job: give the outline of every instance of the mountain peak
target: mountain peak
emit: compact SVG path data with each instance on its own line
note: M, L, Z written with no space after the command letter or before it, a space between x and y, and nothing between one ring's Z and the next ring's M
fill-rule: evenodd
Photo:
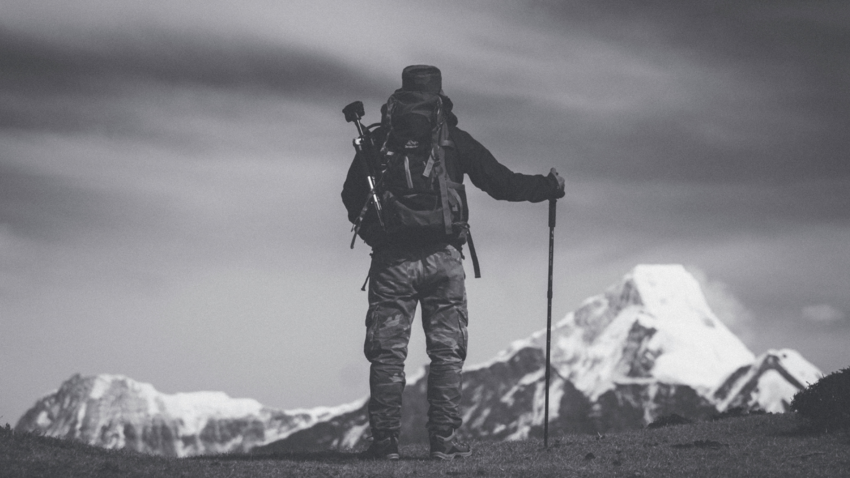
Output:
M710 310L697 280L680 265L638 265L603 293L588 299L574 312L567 315L553 330L553 366L587 396L594 398L618 384L659 381L671 384L688 385L706 395L727 375L738 368L753 361L754 355ZM539 347L542 332L534 335Z
M739 368L717 387L713 394L718 409L722 411L735 407L756 408L772 413L785 413L790 407L790 398L798 391L814 383L822 377L822 372L804 358L797 351L790 349L771 349L757 357L754 362Z
M658 265L643 265L637 266L625 276L624 282L633 284L633 288L637 291L636 303L643 306L659 315L675 314L680 315L684 312L696 312L707 327L714 327L716 320L710 312L698 281L680 264Z

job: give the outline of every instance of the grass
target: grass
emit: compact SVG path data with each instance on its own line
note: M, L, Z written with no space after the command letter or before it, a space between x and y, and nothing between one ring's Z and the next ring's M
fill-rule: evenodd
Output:
M411 445L401 447L402 460L395 462L358 461L354 451L333 451L269 455L232 454L187 458L166 458L92 447L78 442L38 436L0 428L0 477L52 477L75 476L98 477L267 477L290 476L349 477L373 476L398 477L438 476L442 477L557 476L595 477L829 477L850 476L850 436L847 432L828 434L815 432L794 414L764 414L597 436L579 435L550 436L549 449L543 450L541 439L515 442L473 442L473 457L447 462L429 461L427 445Z

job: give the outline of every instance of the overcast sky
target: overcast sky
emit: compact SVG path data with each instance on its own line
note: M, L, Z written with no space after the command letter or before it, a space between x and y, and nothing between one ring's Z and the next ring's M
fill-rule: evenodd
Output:
M557 204L554 316L556 321L642 263L682 263L698 276L716 313L757 355L771 348L794 348L826 373L847 367L850 336L850 5L845 1L576 1L474 2L179 1L6 0L0 4L0 423L14 423L35 400L74 374L121 373L168 393L215 389L281 408L338 405L368 394L368 362L361 356L367 295L359 290L369 266L369 249L361 241L350 251L350 228L339 195L352 155L353 126L345 122L340 110L354 99L365 102L367 122L378 121L379 106L400 83L403 66L422 63L439 66L462 127L512 170L535 175L556 167L567 180L567 196ZM510 343L546 326L547 204L497 202L470 185L471 223L484 278L473 280L469 260L470 365L490 358ZM423 336L417 321L407 370L425 363Z

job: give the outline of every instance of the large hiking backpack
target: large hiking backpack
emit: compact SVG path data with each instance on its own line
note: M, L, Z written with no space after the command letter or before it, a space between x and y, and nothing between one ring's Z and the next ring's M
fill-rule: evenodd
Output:
M455 148L449 138L442 96L434 94L399 90L392 95L387 102L384 123L388 133L381 152L386 169L380 181L379 187L384 206L384 221L387 233L415 231L430 235L439 233L458 238L463 244L468 236L468 211L464 185L449 179L446 161L446 148Z
M476 277L480 277L480 270L469 230L467 201L464 184L450 179L447 158L453 156L454 143L450 140L447 119L448 100L438 94L419 91L398 90L391 95L383 109L381 127L385 134L380 145L379 160L381 173L375 188L382 204L382 227L377 224L376 210L365 205L361 215L365 222L360 234L364 239L375 234L422 239L438 238L461 244L468 243Z

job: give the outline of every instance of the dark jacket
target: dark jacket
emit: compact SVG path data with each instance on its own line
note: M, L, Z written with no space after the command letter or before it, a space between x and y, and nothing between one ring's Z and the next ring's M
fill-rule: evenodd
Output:
M540 202L547 199L562 197L564 193L559 188L557 179L552 175L527 175L513 172L497 161L489 151L468 133L458 128L456 116L449 114L449 136L455 147L446 148L446 167L450 180L463 184L464 175L468 176L474 185L498 200ZM368 197L369 190L364 170L359 157L354 157L342 190L342 199L348 213L349 220L354 223L359 215ZM379 226L369 228L365 223L360 235L368 244L377 249L387 246L420 245L441 242L453 244L459 246L464 242L463 238L440 236L425 237L421 235L413 236L397 234L390 237L379 230ZM380 142L386 133L380 127L375 132L375 136Z

